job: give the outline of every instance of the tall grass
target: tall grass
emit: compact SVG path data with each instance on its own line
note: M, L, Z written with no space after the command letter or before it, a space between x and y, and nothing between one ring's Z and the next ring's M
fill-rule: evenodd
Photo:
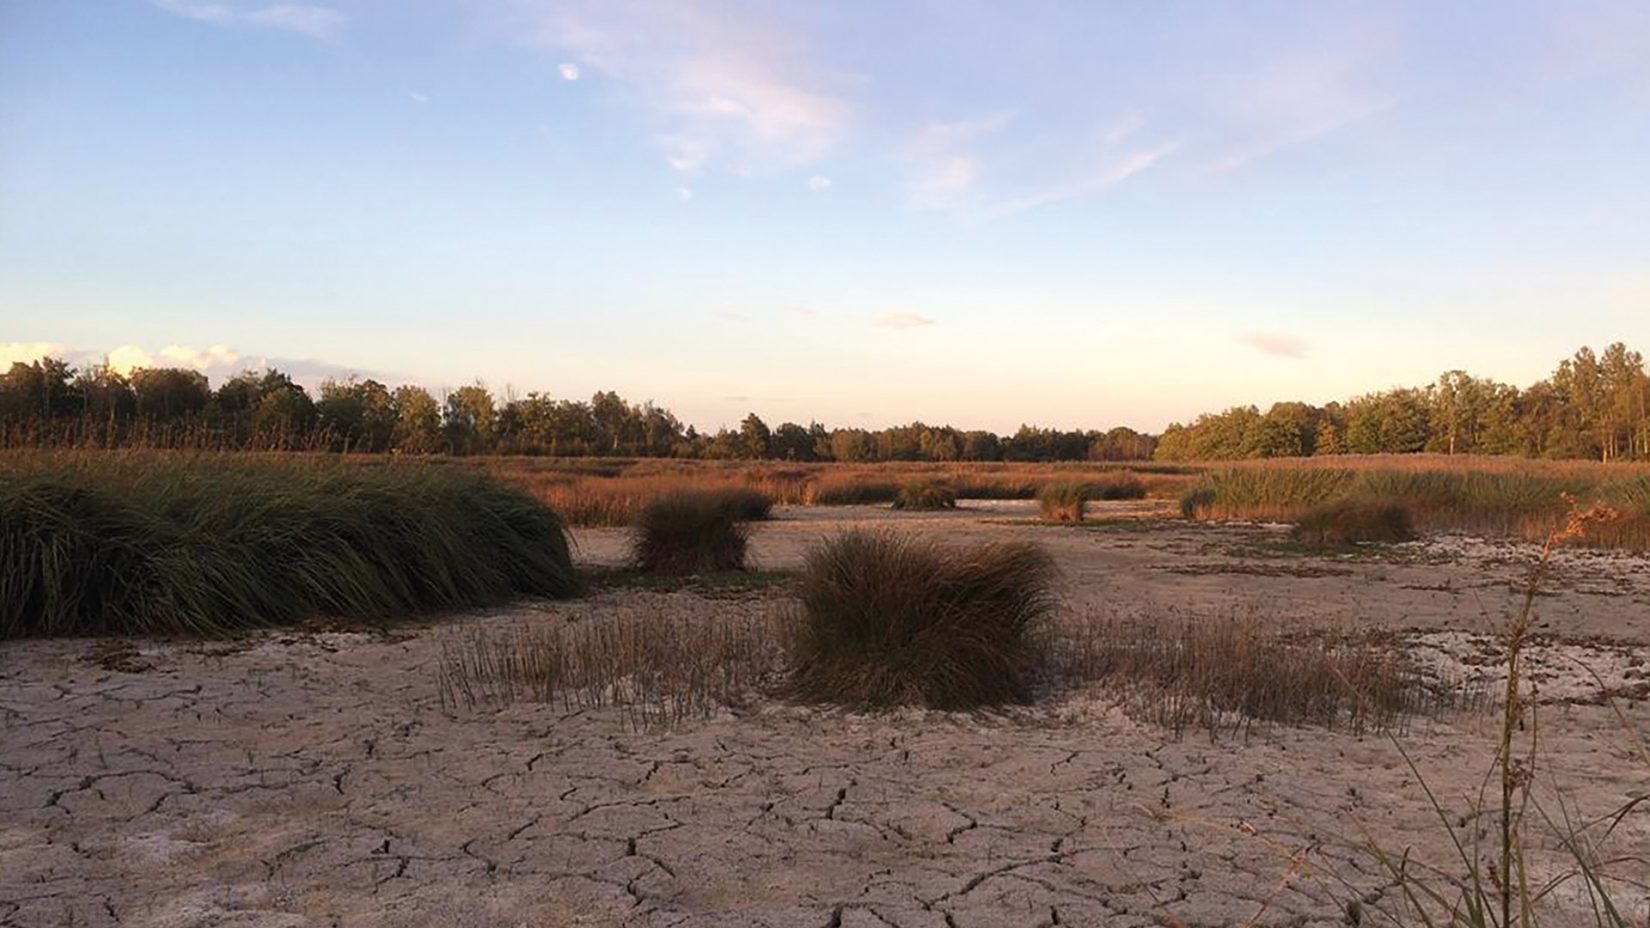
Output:
M803 700L866 707L920 705L942 709L965 709L1026 700L1040 656L1033 625L1050 615L1056 604L1054 564L1038 546L1021 543L996 543L967 548L943 548L923 539L889 533L849 532L824 542L807 556L800 589L800 622L791 679L792 693Z
M499 602L522 594L565 596L578 588L563 526L553 512L524 493L474 470L408 464L363 467L335 459L147 452L35 452L0 456L0 637L94 634L212 634L321 616L378 617Z
M1410 467L1337 468L1296 466L1236 466L1206 473L1182 496L1182 511L1188 518L1296 521L1313 509L1350 500L1399 505L1411 512L1418 530L1454 530L1541 540L1564 523L1568 509L1566 495L1610 502L1623 517L1587 537L1583 543L1624 548L1650 548L1650 476L1628 471L1581 467L1512 469L1425 469Z
M651 499L685 490L748 489L765 495L780 505L880 505L893 503L904 485L942 483L953 488L957 499L1032 499L1040 487L1052 480L1079 480L1162 498L1175 498L1197 473L1189 468L1135 465L1123 470L1114 465L1081 463L927 462L890 462L859 464L820 463L776 465L770 462L754 462L616 458L572 459L514 457L434 458L452 466L484 468L524 488L553 507L571 526L630 526Z

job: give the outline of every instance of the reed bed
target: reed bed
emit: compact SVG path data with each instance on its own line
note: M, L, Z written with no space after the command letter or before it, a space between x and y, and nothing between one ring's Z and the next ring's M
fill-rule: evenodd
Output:
M568 596L579 588L562 523L553 511L516 488L471 469L386 465L367 467L328 457L164 452L29 452L0 456L0 638L95 634L215 634L318 617L386 617L496 603L522 595Z
M1650 549L1650 475L1631 469L1567 463L1521 469L1473 466L1453 470L1389 467L1363 469L1290 465L1234 467L1208 472L1182 496L1182 511L1188 518L1298 521L1314 509L1351 502L1399 506L1406 510L1420 531L1459 531L1540 541L1563 524L1572 499L1610 503L1622 516L1586 538L1585 544L1634 549Z
M651 499L687 490L753 490L781 505L893 505L905 485L949 485L957 499L1033 499L1040 488L1051 481L1075 480L1158 498L1174 498L1195 479L1195 469L1134 464L1127 468L1104 464L894 462L870 464L815 464L776 465L772 463L651 459L559 459L512 457L504 458L434 459L459 466L479 466L520 486L555 509L571 526L630 526Z

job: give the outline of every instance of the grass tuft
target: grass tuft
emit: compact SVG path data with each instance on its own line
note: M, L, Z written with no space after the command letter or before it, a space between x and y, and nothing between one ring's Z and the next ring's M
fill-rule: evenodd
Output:
M1043 518L1053 521L1070 522L1083 522L1088 497L1088 489L1086 484L1074 481L1067 481L1047 484L1039 490L1036 497Z
M745 511L738 494L723 490L685 490L654 499L643 508L633 530L633 560L637 569L651 573L683 575L743 570L748 542L748 531L740 514Z
M524 594L562 596L578 590L564 529L554 512L517 489L472 470L389 463L366 467L335 459L87 451L30 453L0 458L0 638L69 635L217 634L320 617L383 617L500 602Z
M947 484L936 482L908 482L901 486L892 505L894 509L917 511L937 511L955 509L957 505L957 497L955 491Z
M802 700L864 707L919 705L941 709L968 709L1026 700L1040 649L1032 627L1054 610L1056 572L1046 552L1026 543L997 543L962 549L942 548L929 541L888 533L850 532L824 542L808 555L800 587L801 616L791 681L793 693Z
M1417 537L1409 510L1403 505L1359 500L1342 500L1315 508L1303 514L1291 533L1293 540L1311 547L1336 547L1367 543L1397 543L1411 541Z

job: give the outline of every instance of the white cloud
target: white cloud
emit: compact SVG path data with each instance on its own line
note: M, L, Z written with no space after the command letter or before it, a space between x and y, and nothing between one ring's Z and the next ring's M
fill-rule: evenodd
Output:
M785 165L812 163L841 138L849 121L850 109L821 76L808 70L806 51L792 35L771 22L745 12L735 13L688 3L654 3L643 0L595 0L553 5L542 0L523 0L535 20L530 28L538 45L573 54L582 65L628 86L660 123L658 140L672 169L690 175L712 163L775 162Z
M278 3L250 10L235 9L218 3L189 0L151 0L154 6L164 11L198 21L227 26L249 26L295 32L321 39L332 39L343 29L347 21L343 14L331 8L302 4Z
M62 357L66 350L65 345L48 342L13 342L11 343L0 343L0 373L4 373L15 363L31 363L46 357Z
M685 202L693 199L694 191L689 186L679 186L676 191L679 199Z
M1259 331L1250 331L1239 336L1238 341L1265 354L1280 357L1298 359L1306 357L1306 345L1304 341L1296 337L1284 334Z
M816 192L821 192L830 188L833 182L828 176L820 175L812 175L807 181L806 184L809 190Z
M111 350L107 356L107 363L112 370L122 374L129 374L134 368L177 367L193 369L205 373L216 370L223 371L230 369L242 359L240 354L227 346L216 345L201 349L177 345L166 346L155 356L138 345L124 345Z
M558 66L558 71L563 79L570 82L577 81L581 75L581 71L577 64L571 63L563 63Z
M415 91L408 91L409 100L421 106L428 104L430 98L425 94Z
M874 327L893 329L906 329L926 326L935 324L935 320L913 312L905 311L896 311L883 314L872 319L871 322Z

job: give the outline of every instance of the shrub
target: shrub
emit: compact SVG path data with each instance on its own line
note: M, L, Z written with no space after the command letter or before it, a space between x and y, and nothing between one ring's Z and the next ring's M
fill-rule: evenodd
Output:
M1037 493L1037 498L1043 518L1056 521L1079 522L1083 521L1088 495L1088 486L1079 482L1061 482L1044 485Z
M955 509L957 504L956 494L950 486L936 482L909 482L901 486L893 503L893 508L903 510L931 511Z
M1358 500L1344 500L1315 508L1304 514L1292 530L1292 538L1309 546L1336 546L1374 542L1401 542L1414 540L1416 536L1411 515L1405 506L1388 503Z
M0 638L40 635L221 633L324 616L365 618L494 603L524 594L569 595L578 589L563 525L552 511L525 494L476 470L408 464L361 466L336 460L83 452L72 454L31 454L0 461Z
M681 575L743 569L749 534L740 519L739 505L723 490L684 490L656 498L643 507L633 531L633 559L637 568L649 572Z
M806 700L869 707L915 704L944 709L964 709L1024 700L1040 653L1032 628L1056 606L1054 564L1040 548L1026 543L995 543L964 549L941 548L926 540L886 533L850 532L827 541L809 553L800 585L801 617L791 678L794 695Z

